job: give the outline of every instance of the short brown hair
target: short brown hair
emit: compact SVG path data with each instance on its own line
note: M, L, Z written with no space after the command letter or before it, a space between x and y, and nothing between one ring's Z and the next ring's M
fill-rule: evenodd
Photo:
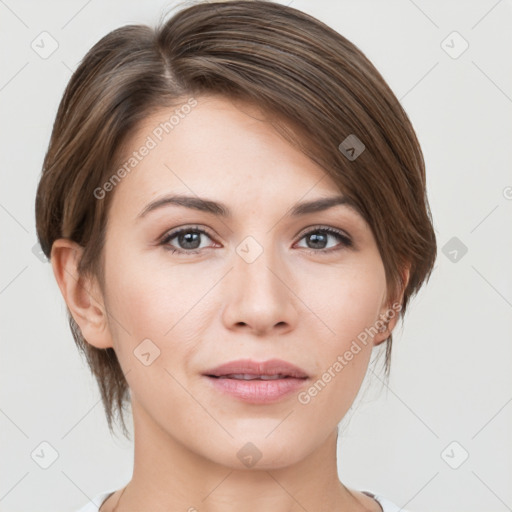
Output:
M436 242L426 192L424 160L417 138L407 115L380 73L357 47L324 23L296 9L264 0L236 0L225 2L203 2L188 6L154 28L142 25L124 26L109 33L90 49L72 76L59 106L43 167L35 204L37 233L42 250L50 258L53 241L59 238L69 238L84 248L78 273L94 275L103 281L102 253L108 209L113 193L98 201L93 192L106 181L116 167L119 149L142 120L158 109L175 105L185 97L216 94L249 102L275 118L282 134L321 167L357 207L372 229L384 264L390 300L402 291L401 312L402 316L410 298L430 276L436 256ZM116 407L125 429L122 406L129 397L127 383L113 348L102 350L87 343L68 309L69 322L76 344L83 353L98 382L110 430ZM347 141L360 140L365 149L354 159ZM390 334L386 349L386 372L388 376L392 341ZM410 276L407 285L403 281L403 269L410 265Z

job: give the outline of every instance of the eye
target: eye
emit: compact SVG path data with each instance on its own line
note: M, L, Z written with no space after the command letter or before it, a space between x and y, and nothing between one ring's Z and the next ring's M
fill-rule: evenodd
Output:
M302 235L301 240L306 239L308 244L309 252L316 253L320 252L321 253L330 252L353 246L352 240L343 232L330 227L318 226ZM334 238L338 240L342 247L334 247L326 248L329 238Z
M199 251L205 247L201 247L201 237L205 236L211 240L211 238L206 231L197 227L184 227L172 231L164 235L160 243L164 248L172 253L180 253L195 254L201 252ZM177 248L169 243L176 238L176 243L181 246Z
M203 236L211 240L213 239L206 231L196 226L189 226L176 229L164 235L159 244L172 253L191 254L198 254L203 249L209 246L201 246L201 239ZM324 226L318 226L302 235L300 239L307 239L308 252L315 253L325 253L339 250L353 246L352 240L343 232L336 229ZM328 244L329 238L338 240L339 246L325 248ZM172 241L179 246L171 245Z

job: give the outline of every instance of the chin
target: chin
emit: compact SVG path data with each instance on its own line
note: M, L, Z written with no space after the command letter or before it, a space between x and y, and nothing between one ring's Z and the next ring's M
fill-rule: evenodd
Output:
M304 451L305 445L303 442L293 442L288 435L286 444L278 435L273 439L265 439L266 434L262 435L260 430L257 435L252 436L245 432L243 436L235 436L235 439L230 440L229 446L220 447L220 453L210 453L209 458L214 462L225 466L235 470L274 470L284 468L292 465L304 458L308 453ZM269 435L274 436L275 432Z

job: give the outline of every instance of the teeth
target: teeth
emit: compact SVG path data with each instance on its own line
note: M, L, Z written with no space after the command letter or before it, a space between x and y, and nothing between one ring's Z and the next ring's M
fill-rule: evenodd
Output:
M226 378L227 378L243 380L253 380L257 379L264 380L274 380L286 378L286 376L281 374L275 375L269 376L271 375L260 375L260 376L248 374L231 374L227 375L221 377Z

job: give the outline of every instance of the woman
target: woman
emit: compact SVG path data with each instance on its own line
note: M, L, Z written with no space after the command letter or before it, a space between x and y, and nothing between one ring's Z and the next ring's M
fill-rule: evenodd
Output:
M123 405L131 403L134 428L134 465L132 478L123 489L102 492L80 512L273 510L277 511L393 511L399 508L383 496L348 488L337 478L337 427L358 394L374 347L385 346L388 375L393 330L410 299L430 276L437 251L426 193L423 156L409 119L383 78L358 48L321 22L293 8L261 0L200 3L182 10L155 29L130 25L110 32L89 51L69 82L57 114L36 199L36 222L41 247L49 258L68 309L72 334L98 382L110 430L116 410L124 425Z

